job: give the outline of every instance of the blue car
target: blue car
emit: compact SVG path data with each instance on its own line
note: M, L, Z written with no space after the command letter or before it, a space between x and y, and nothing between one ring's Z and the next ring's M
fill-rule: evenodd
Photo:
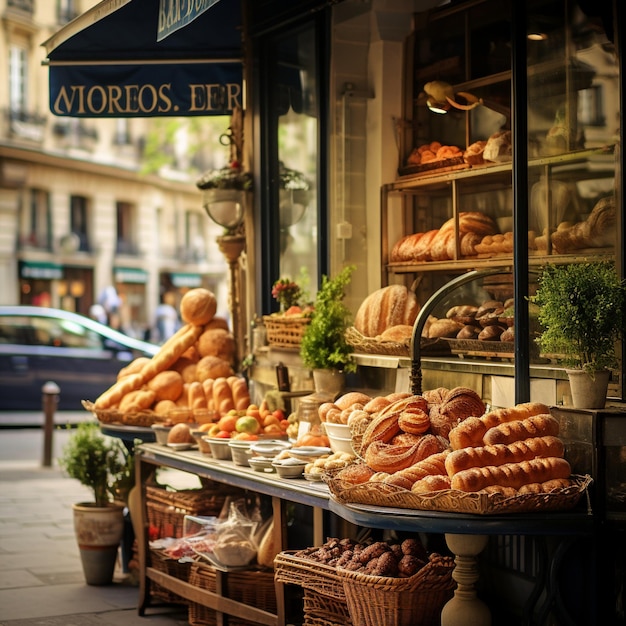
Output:
M57 406L58 410L82 410L81 400L94 400L114 383L119 370L138 356L152 356L159 350L159 346L130 337L81 315L53 308L30 306L0 306L0 410L41 411L43 406L42 387L48 381L54 381L60 388L59 401Z

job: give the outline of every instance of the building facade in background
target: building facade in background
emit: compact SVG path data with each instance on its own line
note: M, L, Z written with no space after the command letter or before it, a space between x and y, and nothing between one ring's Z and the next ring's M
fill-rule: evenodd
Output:
M212 155L210 145L220 146L211 133L225 132L228 118L197 118L194 122L153 118L113 119L83 119L54 117L48 105L48 68L41 64L46 55L40 44L66 23L95 4L97 0L0 0L0 148L0 304L32 304L62 308L86 315L107 288L113 286L121 299L120 321L123 331L136 336L147 336L163 293L173 294L177 301L187 289L202 285L217 293L220 312L227 316L227 267L214 239L221 231L205 214L195 182L200 171L222 166L228 155L219 147Z

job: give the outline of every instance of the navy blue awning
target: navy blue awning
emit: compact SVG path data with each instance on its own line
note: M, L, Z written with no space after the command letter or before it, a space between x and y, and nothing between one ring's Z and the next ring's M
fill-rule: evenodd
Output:
M50 110L56 115L78 117L138 117L161 116L230 115L236 106L242 107L242 84L243 78L241 0L104 0L68 24L44 43L49 67Z

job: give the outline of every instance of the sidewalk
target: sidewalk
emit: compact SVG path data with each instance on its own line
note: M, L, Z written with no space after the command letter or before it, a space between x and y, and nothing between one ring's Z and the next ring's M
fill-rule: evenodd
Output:
M42 468L37 460L7 461L4 453L0 459L0 626L182 626L188 623L186 610L165 606L149 608L143 618L137 615L138 587L130 574L123 574L120 565L116 571L114 584L109 586L89 586L85 584L79 554L74 535L71 504L91 497L89 492L77 482L62 475L58 467ZM0 439L6 434L0 431Z

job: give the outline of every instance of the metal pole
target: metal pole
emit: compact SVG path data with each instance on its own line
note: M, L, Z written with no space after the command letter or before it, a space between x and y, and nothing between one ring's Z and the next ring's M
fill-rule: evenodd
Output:
M48 381L42 386L44 417L44 437L43 460L42 465L45 467L51 467L52 463L52 438L54 426L54 416L60 390L59 386L54 381Z

